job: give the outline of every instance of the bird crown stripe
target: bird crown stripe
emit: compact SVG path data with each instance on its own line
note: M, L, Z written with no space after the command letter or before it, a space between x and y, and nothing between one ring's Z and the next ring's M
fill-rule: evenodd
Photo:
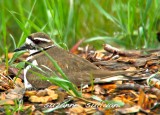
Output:
M35 37L34 40L38 40L46 42L50 42L52 41L45 38Z

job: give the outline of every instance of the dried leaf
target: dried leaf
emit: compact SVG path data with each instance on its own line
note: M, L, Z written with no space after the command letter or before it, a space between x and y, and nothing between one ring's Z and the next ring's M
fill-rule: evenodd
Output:
M52 101L53 100L51 96L37 97L39 96L31 96L30 98L29 96L29 101L32 102L42 103L46 103Z
M132 113L132 114L140 111L141 107L140 109L140 106L136 106L135 104L135 106L128 108L121 108L116 110L122 114L128 114Z
M34 115L43 115L45 114L39 111L37 109L34 113Z
M95 85L94 87L95 91L95 94L105 94L105 90L101 87L99 85Z
M104 89L114 89L118 86L115 84L108 84L100 86Z
M87 115L85 113L85 109L84 108L80 106L77 106L69 109L69 114L76 114Z
M0 105L14 105L14 100L10 99L6 99L4 100L0 100Z
M45 91L40 91L37 97L37 95L33 95L29 97L29 99L31 102L40 102L40 103L47 103L47 102L50 102L50 101L55 100L58 98L58 94L55 94L55 91L49 89L45 89ZM48 96L45 96L43 94L45 94L45 95L48 94ZM42 96L40 96L41 94ZM46 92L45 92L46 91ZM36 93L37 94L37 93Z
M58 94L55 94L55 91L48 89L46 89L49 96L52 97L53 101L54 100L58 98Z
M36 96L41 97L42 96L46 96L47 94L47 90L39 90L36 95Z
M49 86L48 89L54 90L59 88L59 86L53 85L51 86Z
M6 98L6 94L5 93L1 93L0 98L0 100L5 100Z
M18 87L17 86L13 89L8 90L8 92L6 96L7 99L22 99L24 94L25 90L24 88Z
M35 91L26 91L25 94L26 97L29 97L37 94L37 92Z
M24 88L24 83L22 83L22 79L15 77L14 76L13 80L16 86L17 85L19 87Z

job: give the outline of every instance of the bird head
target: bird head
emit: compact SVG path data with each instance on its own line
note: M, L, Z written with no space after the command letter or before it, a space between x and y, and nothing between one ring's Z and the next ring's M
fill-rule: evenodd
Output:
M27 37L25 42L24 45L19 48L18 48L14 50L15 52L25 50L29 51L30 54L32 54L41 50L44 50L49 48L53 46L54 43L53 42L50 37L46 34L41 32L36 32L38 33L34 33L30 35Z

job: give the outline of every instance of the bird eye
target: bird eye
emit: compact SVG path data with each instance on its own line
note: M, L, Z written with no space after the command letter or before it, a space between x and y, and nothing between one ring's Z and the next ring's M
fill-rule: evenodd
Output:
M28 38L30 42L29 44L33 45L31 44L35 43L33 44L37 44L41 43L41 41L37 39L33 39L32 36L28 36Z
M41 41L39 40L34 40L34 43L37 44L41 43Z

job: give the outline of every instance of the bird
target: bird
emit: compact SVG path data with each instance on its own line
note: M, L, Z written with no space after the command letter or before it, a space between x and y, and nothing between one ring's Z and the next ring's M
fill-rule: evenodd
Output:
M79 86L83 84L87 84L91 82L91 76L93 76L93 79L97 79L108 78L117 75L121 75L130 72L124 71L110 71L102 69L101 69L94 64L87 60L75 54L73 54L66 50L56 45L50 37L45 33L41 32L37 32L29 35L26 39L25 44L20 47L14 50L15 52L25 50L29 52L29 56L26 60L26 62L28 62L39 68L47 73L47 76L43 72L29 64L25 67L24 72L24 84L26 89L30 88L34 88L39 89L46 88L54 84L46 80L42 80L41 77L33 73L32 71L34 71L46 76L46 77L54 77L53 72L61 78L63 77L61 75L54 66L52 62L49 58L44 52L44 51L50 55L57 63L62 70L68 78L69 82L70 81L77 86Z

